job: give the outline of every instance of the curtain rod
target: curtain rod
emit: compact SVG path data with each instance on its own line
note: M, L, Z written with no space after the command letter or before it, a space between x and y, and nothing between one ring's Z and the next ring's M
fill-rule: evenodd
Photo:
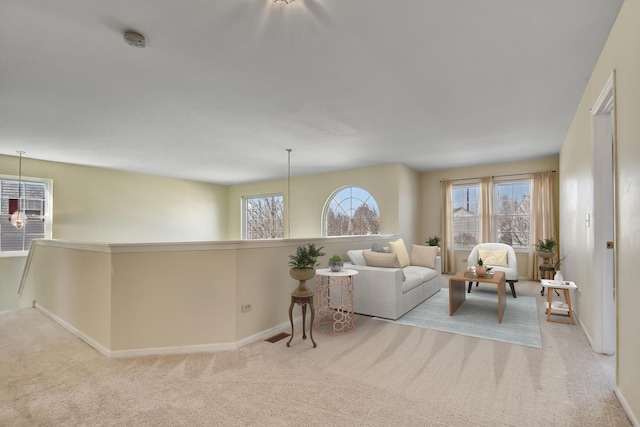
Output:
M545 171L540 171L536 172L528 172L516 174L508 174L496 175L492 175L491 178L510 177L512 177L522 175L530 175L536 173L543 172ZM452 182L479 179L483 177L471 177L469 178L463 178L448 180ZM556 173L556 170L551 170L550 173ZM440 182L447 181L445 180L440 180Z

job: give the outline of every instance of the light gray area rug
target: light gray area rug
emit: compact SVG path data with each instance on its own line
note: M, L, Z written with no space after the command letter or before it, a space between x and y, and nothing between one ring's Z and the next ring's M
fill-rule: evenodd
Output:
M535 297L525 296L518 296L515 300L508 292L506 305L502 324L498 324L497 295L495 291L486 291L474 288L471 293L466 294L466 300L453 316L449 316L449 296L447 287L443 289L416 307L400 318L393 322L401 324L486 339L536 348L542 348L542 341Z

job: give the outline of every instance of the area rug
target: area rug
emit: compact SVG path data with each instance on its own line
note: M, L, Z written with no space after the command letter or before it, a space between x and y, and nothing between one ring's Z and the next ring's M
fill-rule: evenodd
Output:
M542 349L542 343L536 301L535 297L519 296L515 299L507 293L507 303L503 316L503 324L498 324L497 301L497 294L493 292L484 292L476 290L466 296L466 301L458 309L453 316L449 316L448 288L443 288L434 295L398 319L390 322L480 338Z

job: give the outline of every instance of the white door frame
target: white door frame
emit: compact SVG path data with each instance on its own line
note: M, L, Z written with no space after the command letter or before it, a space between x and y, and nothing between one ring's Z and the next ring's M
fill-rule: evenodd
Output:
M616 225L615 221L616 197L616 171L615 98L615 71L610 77L592 109L592 163L594 191L592 227L594 251L592 260L595 295L595 315L593 345L595 352L606 354L614 354L616 349L616 309L615 305L616 275Z

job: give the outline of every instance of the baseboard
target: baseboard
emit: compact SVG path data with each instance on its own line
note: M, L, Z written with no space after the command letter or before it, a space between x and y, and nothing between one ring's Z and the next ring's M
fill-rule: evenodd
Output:
M33 307L40 312L51 319L70 332L79 338L102 354L107 357L110 357L111 351L95 340L57 316L38 304L34 301Z
M46 316L85 342L103 355L109 358L119 358L138 357L158 355L170 355L237 350L254 342L263 340L272 336L277 333L289 331L291 326L290 322L286 322L235 342L195 345L168 347L149 348L122 350L110 350L95 340L38 304L34 302L33 307ZM294 325L297 326L303 322L301 316L294 319Z
M621 404L627 416L634 427L640 427L640 423L636 417L632 412L630 407L627 402L622 393L617 386L614 391L616 396Z

